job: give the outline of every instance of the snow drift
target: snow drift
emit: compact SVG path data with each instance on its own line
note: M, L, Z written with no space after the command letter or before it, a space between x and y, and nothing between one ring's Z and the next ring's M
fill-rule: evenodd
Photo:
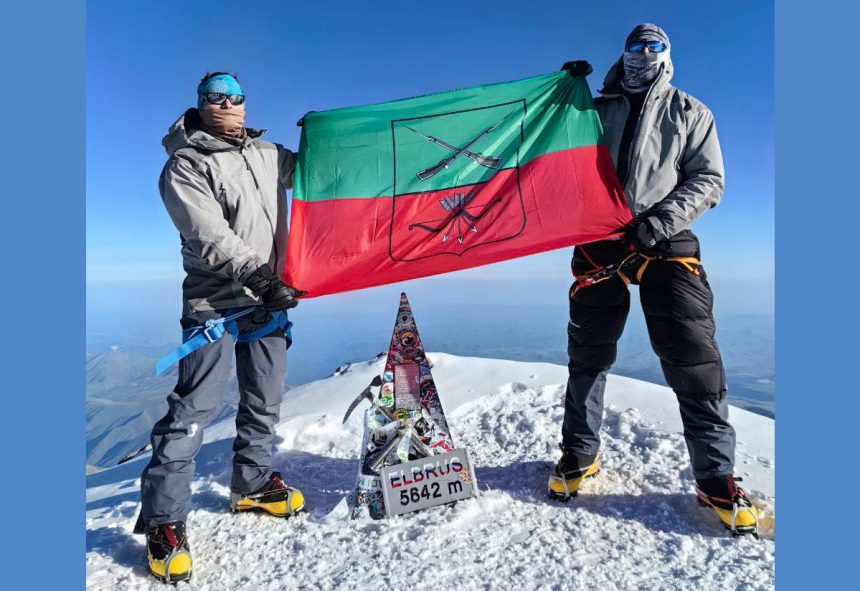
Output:
M347 425L339 424L347 404L382 368L384 358L350 365L328 378L291 390L282 405L274 467L305 493L309 514L284 522L259 514L230 515L228 508L233 421L229 417L209 426L197 461L188 534L195 563L194 576L182 589L431 588L686 589L771 589L774 584L774 420L732 407L730 417L738 433L736 473L762 511L761 539L730 537L713 514L697 506L674 393L665 387L611 375L607 386L601 474L583 485L580 496L565 505L547 499L546 479L557 457L567 368L557 365L460 357L430 352L434 376L456 440L473 451L482 497L447 507L384 521L322 519L354 485L361 432L361 412L354 413ZM87 477L87 582L90 589L163 589L147 572L143 538L130 534L138 508L139 475L149 455Z

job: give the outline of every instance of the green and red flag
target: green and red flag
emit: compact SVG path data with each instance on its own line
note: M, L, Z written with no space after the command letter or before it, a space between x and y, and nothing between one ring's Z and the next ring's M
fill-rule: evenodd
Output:
M295 177L285 281L309 292L310 297L357 289L463 269L614 236L631 217L602 136L602 129L585 79L561 72L510 82L486 85L372 105L308 113L304 119Z

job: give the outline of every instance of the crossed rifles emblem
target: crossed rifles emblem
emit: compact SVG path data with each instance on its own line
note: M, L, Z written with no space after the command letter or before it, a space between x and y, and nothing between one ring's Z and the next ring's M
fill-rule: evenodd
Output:
M437 219L411 224L409 230L420 228L432 234L442 233L442 242L446 242L456 229L458 244L464 241L464 229L478 234L477 222L495 205L500 202L502 198L496 198L483 205L471 205L475 195L474 190L467 194L463 193L447 196L439 202L447 215ZM496 169L502 164L502 158L497 156L487 156L471 151L470 148L481 139L491 133L518 109L513 109L499 121L484 129L462 147L457 147L436 137L425 134L411 127L406 126L411 132L453 153L432 166L415 173L420 180L427 180L441 171L448 168L458 157L463 156L470 159L479 165L491 169Z
M487 157L469 150L478 141L493 131L518 109L514 109L497 122L482 131L466 144L459 148L435 137L427 135L409 126L405 127L428 141L446 149L453 153L435 165L417 172L418 179L427 180L442 170L447 169L452 162L462 155L487 168L496 169L501 165L502 158L493 156Z

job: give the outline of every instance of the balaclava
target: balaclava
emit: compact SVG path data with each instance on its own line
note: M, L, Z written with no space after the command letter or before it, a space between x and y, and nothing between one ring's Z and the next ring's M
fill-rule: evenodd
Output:
M205 125L220 135L238 137L244 135L244 123L245 109L244 102L240 105L234 105L229 109L220 108L204 109L206 105L205 94L210 93L219 93L229 95L239 94L245 96L237 79L227 74L222 74L213 77L200 84L197 89L198 99L198 110Z
M647 23L636 26L628 36L625 45L625 50L622 57L624 74L621 85L623 89L629 92L643 92L649 88L656 78L662 64L669 64L671 60L670 55L670 45L668 37L661 28L654 24ZM644 52L630 52L626 49L632 41L653 41L655 40L662 41L666 46L666 50L660 53Z

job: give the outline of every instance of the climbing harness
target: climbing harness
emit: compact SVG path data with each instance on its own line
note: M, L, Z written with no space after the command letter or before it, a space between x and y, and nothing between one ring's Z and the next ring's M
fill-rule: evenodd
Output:
M260 339L278 329L282 329L286 336L288 349L292 342L291 329L292 324L288 319L287 311L266 312L270 315L270 320L256 330L245 333L240 333L237 320L264 308L258 307L249 307L220 318L209 319L204 324L183 330L183 344L166 355L156 363L156 374L161 375L171 367L188 355L206 345L217 341L223 337L225 333L230 333L237 342L248 342Z
M640 283L646 269L652 260L657 260L678 263L697 276L701 276L701 270L695 266L700 266L700 261L695 257L665 257L657 255L647 255L638 251L633 251L625 255L619 262L601 267L595 264L583 248L582 252L595 269L581 275L574 272L575 281L570 293L571 298L581 289L601 282L617 275L626 285Z

